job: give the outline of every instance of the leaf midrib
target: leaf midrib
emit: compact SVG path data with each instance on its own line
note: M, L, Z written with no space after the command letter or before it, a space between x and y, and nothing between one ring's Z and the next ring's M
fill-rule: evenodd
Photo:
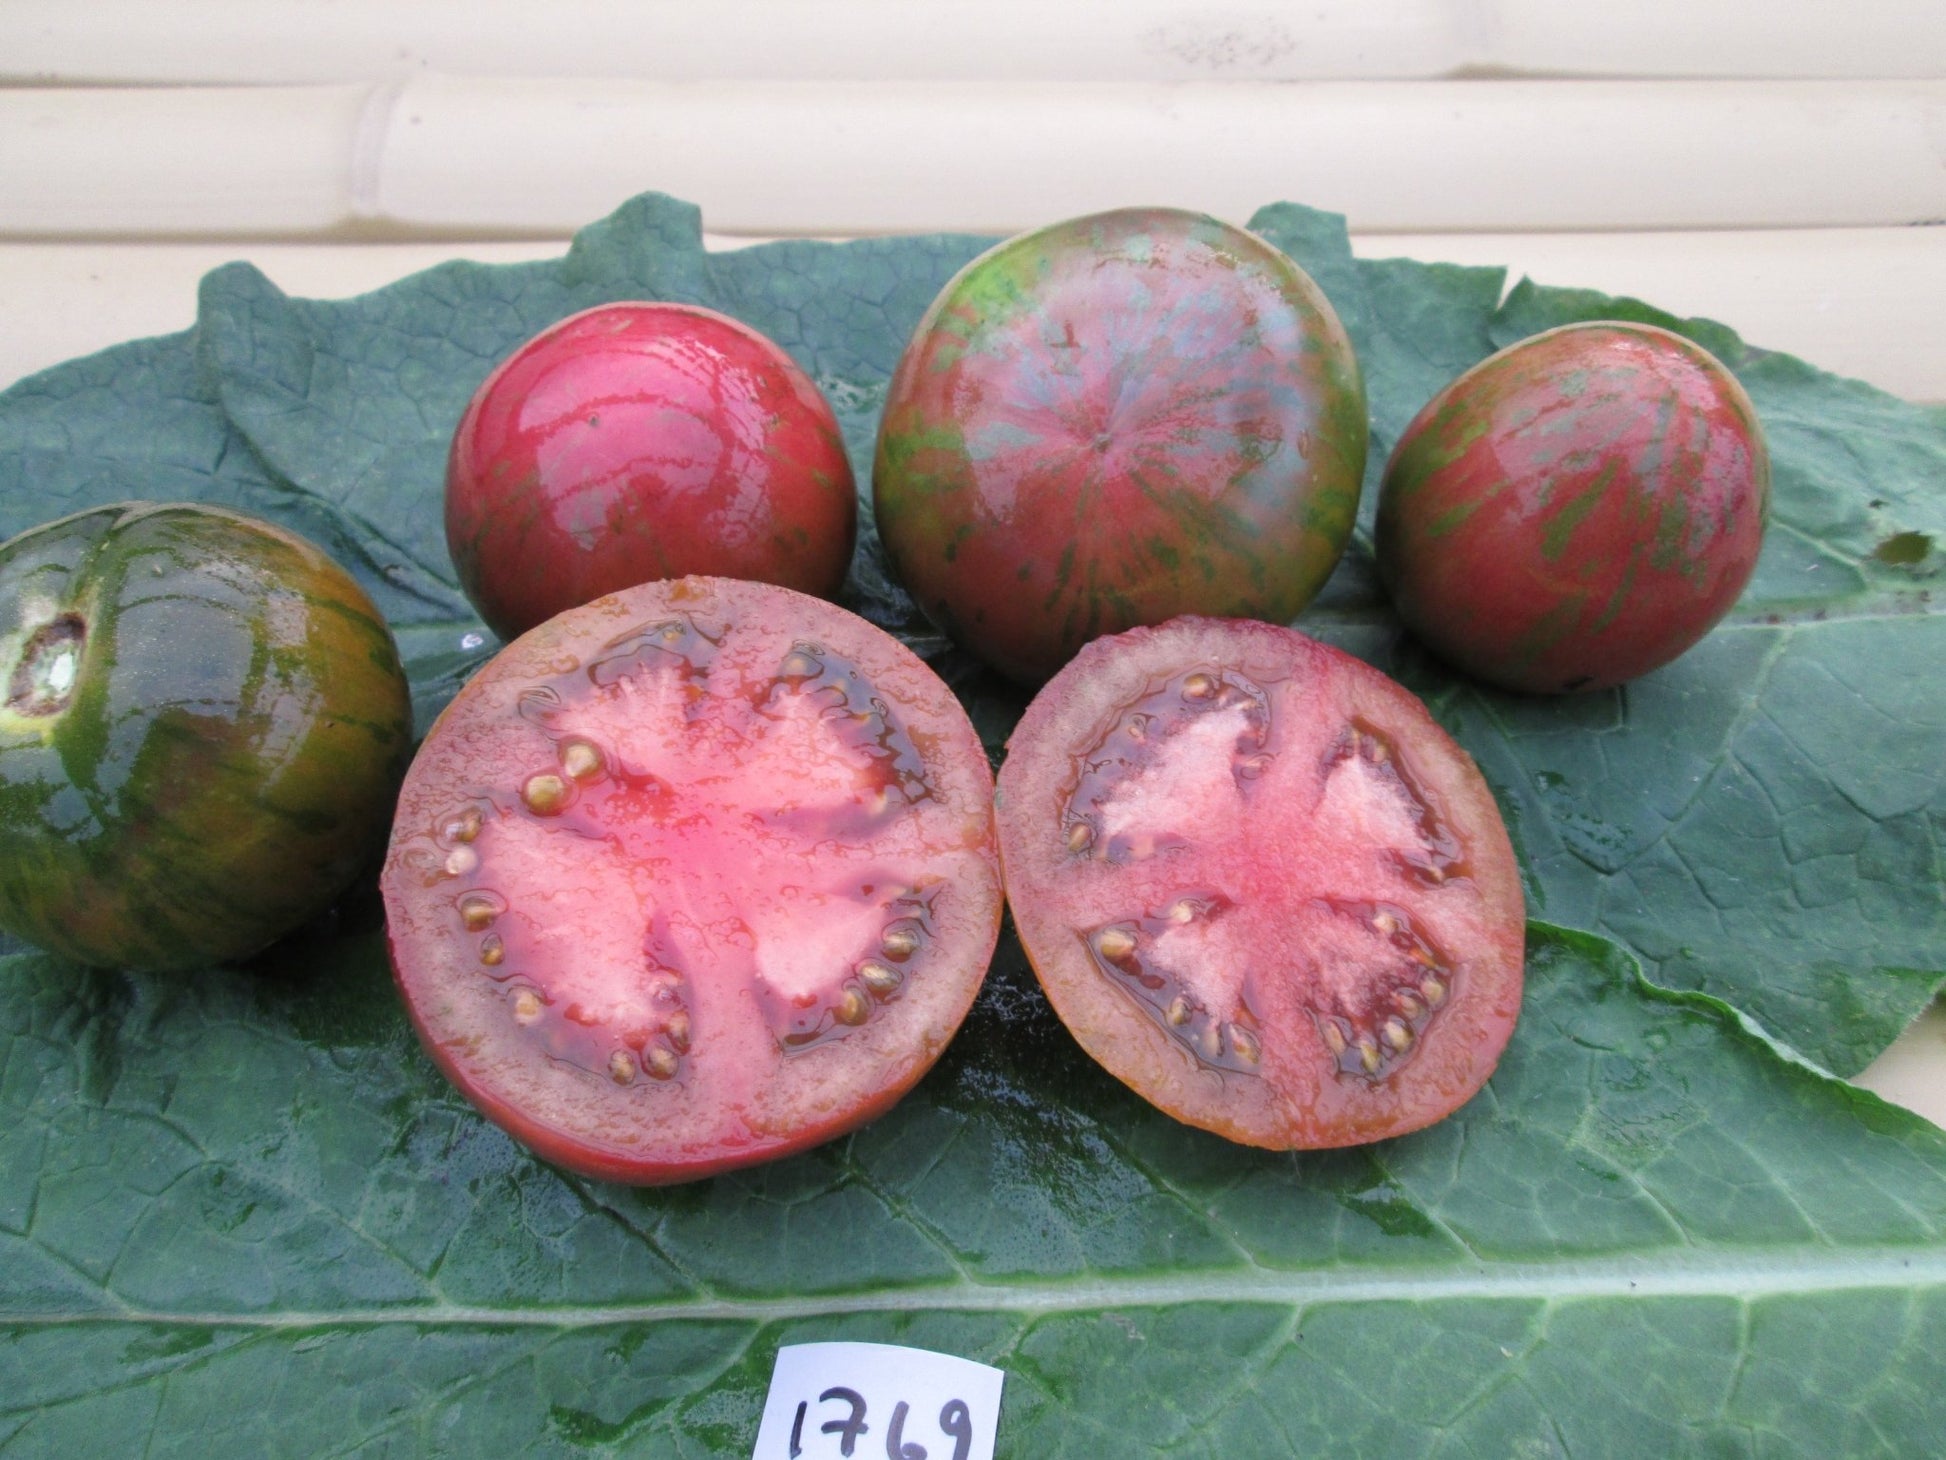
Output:
M1946 1247L1917 1245L1876 1246L1855 1254L1819 1247L1725 1248L1696 1253L1519 1263L1474 1263L1460 1271L1390 1267L1347 1273L1343 1269L1283 1272L1260 1269L1218 1274L1091 1278L1071 1282L953 1283L802 1297L717 1297L632 1304L491 1306L457 1304L391 1305L266 1313L105 1308L83 1312L33 1311L0 1315L0 1330L90 1325L286 1330L376 1326L589 1328L685 1320L771 1323L823 1317L922 1310L1017 1313L1024 1317L1119 1309L1213 1304L1312 1307L1354 1304L1488 1300L1543 1301L1714 1297L1742 1301L1837 1292L1946 1288Z

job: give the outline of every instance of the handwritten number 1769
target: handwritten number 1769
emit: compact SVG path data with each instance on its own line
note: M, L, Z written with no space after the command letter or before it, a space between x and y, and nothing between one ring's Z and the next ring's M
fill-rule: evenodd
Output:
M839 1435L841 1456L853 1457L859 1437L871 1431L865 1417L867 1405L862 1396L847 1387L833 1386L818 1396L820 1405L835 1400L849 1405L849 1414L822 1422L820 1433ZM955 1442L951 1460L967 1460L972 1445L972 1424L969 1406L955 1397L942 1406L938 1422L941 1431ZM910 1406L902 1400L896 1406L886 1430L885 1453L889 1460L929 1460L925 1446L904 1440L903 1432ZM802 1434L809 1407L808 1401L799 1401L790 1434L789 1457L802 1456Z

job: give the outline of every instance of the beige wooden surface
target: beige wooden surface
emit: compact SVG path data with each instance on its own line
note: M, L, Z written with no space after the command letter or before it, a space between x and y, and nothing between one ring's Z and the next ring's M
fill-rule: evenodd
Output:
M572 230L649 187L697 201L718 247L761 236L959 229L999 233L1102 206L1163 201L1238 218L1284 198L1344 212L1360 254L1503 264L1542 280L1639 295L1919 401L1946 400L1946 112L1946 5L1936 0L1855 0L1851 5L1692 0L1576 5L1553 0L1316 0L1303 4L1150 0L553 0L547 7L493 0L92 0L7 0L0 26L0 386L76 354L191 322L196 278L218 262L249 257L290 292L328 297L360 292L455 254L497 261L557 254ZM1946 1021L1935 1010L1860 1080L1946 1124Z

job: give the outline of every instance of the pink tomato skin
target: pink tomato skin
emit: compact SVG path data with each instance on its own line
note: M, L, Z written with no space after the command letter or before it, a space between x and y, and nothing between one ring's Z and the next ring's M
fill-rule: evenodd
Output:
M1755 569L1768 511L1769 465L1763 431L1747 394L1720 361L1684 337L1647 324L1600 322L1566 326L1531 337L1488 358L1444 388L1408 427L1388 461L1378 506L1374 547L1380 574L1406 626L1440 656L1479 679L1516 691L1555 693L1610 688L1670 662L1704 636L1733 606Z
M835 416L815 384L778 345L744 324L704 308L673 303L627 301L584 310L540 332L499 365L474 394L455 432L448 458L445 506L448 545L464 592L491 628L506 640L570 607L643 582L696 574L764 581L825 598L837 594L850 564L856 529L856 489Z
M1191 612L1288 622L1312 599L1341 557L1356 517L1368 440L1365 391L1349 339L1321 289L1291 260L1259 237L1203 214L1139 207L1074 219L1005 241L972 262L948 284L920 322L894 374L880 431L872 485L878 530L894 569L924 612L965 646L1015 680L1040 683L1092 638Z

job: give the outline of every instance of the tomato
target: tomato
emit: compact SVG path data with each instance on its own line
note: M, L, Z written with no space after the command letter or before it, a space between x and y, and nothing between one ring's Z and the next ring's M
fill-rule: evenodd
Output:
M987 759L964 712L940 679L895 639L834 605L775 586L692 577L639 586L560 615L504 649L460 693L430 732L406 779L382 884L395 977L431 1057L489 1117L551 1162L597 1177L641 1184L688 1180L796 1151L838 1135L888 1109L940 1054L976 996L997 938L1001 899Z
M854 481L834 414L815 384L779 346L746 325L707 309L674 303L628 302L590 308L539 333L498 366L478 388L456 429L448 459L445 505L447 541L463 589L486 623L505 640L589 598L647 581L696 573L751 578L831 597L841 588L853 552L857 508Z
M1253 622L1186 618L1094 642L1042 689L1019 722L999 777L999 824L1006 889L1019 936L1056 1011L1085 1050L1119 1079L1175 1118L1247 1144L1277 1149L1338 1147L1399 1135L1440 1119L1471 1097L1489 1077L1518 1017L1525 917L1513 852L1494 800L1473 764L1410 693L1372 667L1289 629Z
M895 372L882 421L872 485L877 525L895 572L937 625L1009 676L1042 681L1093 636L1192 612L1290 620L1313 598L1343 553L1356 514L1367 448L1366 399L1349 340L1323 294L1297 264L1256 236L1205 216L1165 209L1133 209L1080 218L1009 240L975 260L950 281L922 319Z
M1701 346L1653 325L1605 322L1565 326L1524 340L1476 365L1435 396L1410 425L1388 461L1378 509L1375 543L1378 568L1407 627L1449 662L1486 681L1516 690L1554 692L1606 689L1674 660L1730 610L1755 569L1767 517L1769 470L1765 438L1751 402L1731 373Z
M409 692L387 624L353 578L316 547L279 527L212 506L130 503L84 511L25 532L0 548L0 926L33 943L89 964L166 969L243 958L323 911L380 849L412 738Z

